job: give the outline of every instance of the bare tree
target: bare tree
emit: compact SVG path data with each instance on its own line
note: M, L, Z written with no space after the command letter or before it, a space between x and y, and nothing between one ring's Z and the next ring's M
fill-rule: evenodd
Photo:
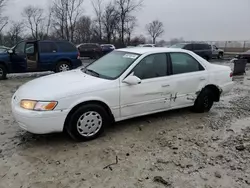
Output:
M113 36L113 40L114 39L116 28L117 30L117 26L119 23L119 14L115 6L111 3L110 3L106 5L103 15L102 19L103 27L103 31L105 35L105 39L108 43L112 43L111 42Z
M131 16L127 18L125 22L125 33L127 37L126 40L127 38L127 45L130 45L132 32L133 32L136 26L136 17L132 16Z
M31 5L26 7L25 7L23 12L22 14L23 16L26 20L26 26L30 29L32 37L35 39L40 39L40 36L38 35L42 35L39 33L42 33L44 28L44 22L45 18L43 14L44 12L43 8L37 7Z
M54 0L53 3L52 11L53 23L55 32L59 34L61 38L63 38L72 41L74 40L74 33L76 28L76 24L79 18L82 14L82 5L84 1L85 0Z
M121 41L122 45L125 45L124 37L125 31L125 27L126 21L131 14L135 11L142 6L143 0L115 0L115 3L118 9L120 20L120 33Z
M164 28L163 23L158 20L154 20L154 21L146 25L146 29L148 33L152 38L153 43L155 44L156 40L156 38L160 37L164 32Z
M49 34L49 33L51 25L52 11L52 7L49 7L48 10L48 15L46 27L46 35L48 38Z
M91 17L83 16L81 17L80 17L76 24L76 29L74 37L74 41L79 44L82 43L86 42L90 42L92 35L92 20L89 18Z
M103 0L92 0L92 5L95 13L97 25L97 34L101 42L102 38L102 25L103 9Z
M20 39L21 41L23 30L24 32L24 26L23 22L12 22L11 27L10 27L8 32L7 33L9 37L10 41L9 42L11 46L13 46L18 42L19 42Z
M8 17L2 15L3 10L5 5L6 5L6 0L0 0L0 34L1 32L8 23Z

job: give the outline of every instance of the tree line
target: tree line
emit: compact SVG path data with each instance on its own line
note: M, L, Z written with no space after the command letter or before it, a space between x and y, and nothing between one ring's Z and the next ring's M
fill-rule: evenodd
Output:
M129 45L135 45L148 42L144 35L134 36L135 29L138 25L138 19L133 15L143 7L143 0L110 0L109 2L102 0L92 0L92 5L94 13L94 19L84 14L84 0L53 0L50 6L45 9L37 6L31 5L26 6L22 12L22 19L19 21L14 21L10 20L3 14L4 9L7 5L7 0L0 0L0 44L11 46L23 39L32 39L36 40L53 39L63 39L68 40L76 44L91 42L100 43L112 43L119 47L123 47ZM145 33L151 38L151 42L155 43L157 38L161 36L164 32L164 27L162 22L158 20L155 20L145 26ZM7 28L4 33L4 28Z

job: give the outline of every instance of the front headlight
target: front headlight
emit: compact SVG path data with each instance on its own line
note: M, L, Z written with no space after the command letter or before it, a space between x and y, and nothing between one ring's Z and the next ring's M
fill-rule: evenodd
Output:
M21 100L20 106L25 109L29 110L42 111L50 111L54 109L56 107L57 103L56 101L43 101L27 100Z

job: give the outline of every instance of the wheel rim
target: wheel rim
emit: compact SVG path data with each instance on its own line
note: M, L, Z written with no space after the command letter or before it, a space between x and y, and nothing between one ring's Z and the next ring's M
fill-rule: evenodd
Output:
M205 96L204 99L204 107L207 108L209 107L209 100L208 96Z
M0 68L0 77L4 76L3 75L3 70L4 69Z
M90 137L98 133L102 126L102 118L100 114L94 111L84 113L78 120L77 125L77 130L79 133L81 135L85 137Z
M59 71L62 72L64 72L70 70L70 68L68 64L61 64L59 67Z

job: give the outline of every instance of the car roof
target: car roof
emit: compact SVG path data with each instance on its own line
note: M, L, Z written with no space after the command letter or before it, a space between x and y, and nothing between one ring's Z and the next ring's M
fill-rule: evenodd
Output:
M173 48L159 47L152 48L150 47L135 47L133 48L125 48L119 49L116 51L121 51L125 52L134 53L141 54L150 53L165 52L165 53L170 52L187 52L187 50L177 48Z

